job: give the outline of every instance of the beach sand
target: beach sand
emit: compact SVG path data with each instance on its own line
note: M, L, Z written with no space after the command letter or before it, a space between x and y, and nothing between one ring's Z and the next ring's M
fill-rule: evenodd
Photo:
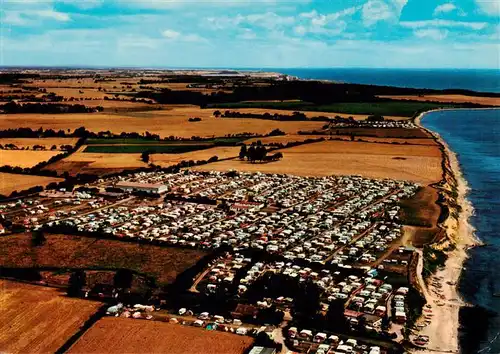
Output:
M450 209L450 216L442 226L448 234L448 241L436 246L443 249L451 243L455 244L455 249L449 252L444 268L440 269L428 279L427 284L424 284L421 274L422 268L422 252L419 251L418 279L425 297L430 308L424 308L424 313L422 317L417 323L423 323L427 320L431 322L417 334L429 336L429 342L425 353L439 353L446 352L459 353L458 333L459 323L459 311L460 307L467 305L461 298L457 288L462 271L464 263L468 256L467 250L481 243L474 237L474 229L468 222L474 211L471 202L467 199L468 187L467 182L463 177L456 154L451 150L446 143L437 133L431 132L443 146L445 155L443 157L448 168L444 171L448 175L447 182L442 188L449 189L454 183L458 193L457 203L462 209L457 220L451 216L454 210ZM420 121L424 114L416 118L415 123L424 129L428 130L420 125Z

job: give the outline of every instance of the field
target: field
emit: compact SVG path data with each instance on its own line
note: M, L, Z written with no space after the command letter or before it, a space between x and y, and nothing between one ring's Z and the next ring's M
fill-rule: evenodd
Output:
M165 167L178 163L182 161L190 161L207 160L214 156L217 156L219 160L229 158L236 157L239 155L240 147L213 147L213 148L195 151L179 154L157 154L151 155L150 159L152 163Z
M89 329L67 352L72 353L154 353L187 354L203 353L208 354L242 354L253 344L253 339L249 337L216 331L212 331L191 327L154 321L146 321L108 317L100 320Z
M6 353L54 353L73 335L74 335L89 317L102 305L98 302L69 298L60 293L57 289L8 281L0 280L0 351Z
M116 114L107 113L46 115L42 114L27 114L5 115L0 118L0 130L18 127L25 127L49 129L68 129L72 131L83 126L88 130L96 132L109 130L114 133L129 132L145 133L147 131L158 134L163 137L174 136L188 138L195 136L204 137L222 136L247 132L257 134L267 134L276 128L288 133L295 133L301 130L319 130L325 122L284 122L255 119L216 118L212 116L214 110L208 109L204 110L194 106L186 107L173 107L167 110L122 113ZM187 122L190 117L199 117L203 120L199 122Z
M50 150L53 145L57 145L57 150L62 145L73 145L77 144L78 138L0 138L0 145L12 144L20 148L25 148L27 147L31 149L34 145L38 145L45 146L47 150Z
M37 151L15 150L0 150L0 166L6 165L22 167L23 168L30 168L36 165L41 162L47 161L52 157L56 155L61 154L61 151Z
M143 138L93 138L86 140L86 145L138 145L142 144L147 145L189 145L216 144L220 143L229 144L236 144L245 140L245 138L233 137L227 138L218 138L207 140L199 140L169 141L170 140L162 141L157 141L149 139Z
M429 186L427 186L418 191L418 192L413 198L406 200L402 200L401 205L400 218L402 223L406 225L404 229L408 236L412 244L418 247L431 243L435 236L439 231L437 225L439 216L441 211L439 206L436 202L438 198L438 193L436 189Z
M372 178L389 178L407 180L425 184L429 184L441 180L441 154L439 149L434 146L404 145L381 144L358 142L325 141L317 143L303 145L282 150L284 157L281 161L266 163L251 163L237 159L213 163L207 166L193 167L198 170L214 170L223 171L233 169L243 171L271 173L286 173L304 176L349 175L360 175Z
M401 221L405 224L416 226L428 226L426 227L436 226L440 212L439 206L436 202L438 198L438 193L435 188L428 186L423 188L412 198L401 202L402 209L401 210Z
M181 145L165 144L155 144L149 145L141 144L139 145L94 145L88 146L82 151L85 153L96 153L100 154L104 153L119 154L135 154L142 153L147 151L160 154L178 154L210 148L210 145L204 144L206 145L185 144Z
M147 164L140 159L141 154L123 153L96 153L82 152L88 147L84 144L78 151L61 160L49 165L44 169L55 170L61 173L66 171L72 174L91 172L99 173L104 172L117 172L126 169L131 169L143 167L147 167Z
M216 107L220 110L224 109L241 110L236 108L251 108L278 109L298 111L307 111L336 112L332 114L353 115L368 115L377 114L389 117L391 116L408 117L412 117L418 110L426 110L438 108L452 108L457 106L453 104L443 104L428 102L394 101L380 102L358 102L336 103L321 105L314 105L308 102L265 102L250 102L226 103L211 105L212 109ZM327 115L333 113L324 113Z
M500 106L500 97L480 97L461 95L449 95L445 94L443 95L414 95L386 96L380 96L380 97L393 99L398 100L428 101L438 102L457 103L473 103L485 105Z
M0 173L0 194L5 195L9 195L14 191L19 191L27 189L36 186L40 185L45 186L52 182L59 182L64 179L49 177L25 175L5 173Z
M47 166L46 169L55 170L61 173L66 171L73 175L80 173L108 173L117 172L126 169L131 169L143 167L147 167L147 164L142 161L140 153L94 153L83 151L89 148L102 148L101 146L92 145L88 146L84 145L78 151L63 159ZM172 153L154 154L150 155L150 162L165 167L184 161L188 161L207 160L215 155L220 159L238 156L240 147L213 147L200 150L181 153ZM117 148L128 148L133 145L121 146L110 145L105 147L106 149ZM150 146L146 145L137 145L133 148L142 148L146 150L150 150ZM171 148L167 143L162 148ZM185 146L190 147L190 145Z
M65 268L73 268L111 270L121 268L126 268L136 271L140 274L154 278L158 284L167 284L175 280L177 275L194 264L206 254L202 251L145 245L115 240L98 239L94 238L62 235L46 235L47 240L42 247L31 247L31 234L16 234L3 237L0 246L0 264L5 267L18 268L46 267Z
M284 136L279 136L259 138L253 138L243 141L247 144L255 143L260 140L264 144L269 144L278 143L285 144L291 142L300 142L304 141L308 139L318 139L324 137L327 141L331 136L325 135L286 135ZM426 138L418 139L390 138L386 138L368 137L364 136L362 137L357 137L356 140L362 139L363 141L372 142L403 144L426 145L436 145L436 142L432 139L424 139ZM336 139L350 140L350 135L335 135L331 137L331 138Z

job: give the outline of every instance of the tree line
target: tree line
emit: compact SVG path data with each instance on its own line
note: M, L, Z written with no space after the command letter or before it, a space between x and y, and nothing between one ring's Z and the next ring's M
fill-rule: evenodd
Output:
M31 113L48 114L78 113L87 113L102 112L104 108L101 106L93 107L89 107L84 105L78 104L68 105L70 104L58 104L36 103L17 103L13 101L0 106L0 110L5 114Z
M263 119L267 120L288 121L323 121L328 122L332 120L332 119L325 116L319 116L308 118L304 113L296 111L291 114L291 115L275 113L273 114L267 112L262 114L244 112L232 111L226 110L223 114L219 110L215 110L213 114L216 118L220 117L225 118L244 118Z

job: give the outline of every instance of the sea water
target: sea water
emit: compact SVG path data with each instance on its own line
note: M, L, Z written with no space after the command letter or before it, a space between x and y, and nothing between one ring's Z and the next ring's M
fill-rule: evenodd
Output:
M486 246L470 250L470 257L465 263L459 287L460 292L465 301L499 315L486 318L483 312L474 312L467 314L467 308L461 311L461 327L460 344L462 353L500 353L500 297L493 294L500 294L500 109L495 110L469 110L439 111L426 114L421 121L424 126L440 135L457 155L463 175L470 189L467 196L474 208L474 214L470 220L476 235Z
M416 88L439 89L462 89L483 92L500 92L500 71L496 69L391 69L347 68L328 68L324 69L314 68L277 68L275 69L262 69L266 71L273 71L297 77L303 79L309 79L328 80L349 83Z

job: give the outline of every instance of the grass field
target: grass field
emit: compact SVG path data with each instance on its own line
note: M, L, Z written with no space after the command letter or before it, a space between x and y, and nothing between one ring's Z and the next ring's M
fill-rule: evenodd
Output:
M36 176L5 173L0 173L0 194L5 195L10 195L14 191L21 191L38 185L45 186L52 182L59 182L64 179L50 177Z
M335 135L352 135L363 138L366 137L391 138L409 138L414 139L431 138L430 134L423 130L418 128L382 128L378 129L370 128L359 128L355 127L351 128L342 128L332 128L332 133Z
M142 153L148 151L152 153L159 154L179 154L194 151L210 148L211 146L206 144L202 145L189 144L183 145L161 144L149 145L142 144L138 145L96 145L88 146L84 149L83 153L96 153L100 154L104 153L121 154L133 154Z
M137 145L141 144L150 145L187 145L216 144L222 143L227 144L236 144L245 140L245 138L233 137L229 137L225 138L218 138L207 140L196 140L174 141L157 141L149 139L135 138L92 138L87 140L86 143L88 145L131 145Z
M108 269L127 268L156 279L158 284L167 284L173 281L179 273L192 266L206 254L201 251L176 248L167 248L150 245L144 245L116 240L109 240L84 237L61 235L46 235L47 240L42 247L31 247L31 234L16 234L3 237L0 246L0 264L5 267L19 268L46 267L94 269Z
M0 166L7 165L20 167L25 168L29 168L34 166L41 162L47 161L52 157L56 155L61 154L61 151L41 151L19 150L0 150Z
M254 338L216 331L212 331L176 324L165 323L156 321L144 321L122 318L107 317L100 320L89 329L67 352L72 353L157 353L180 354L242 354L253 344Z
M426 186L418 191L412 198L401 201L400 219L403 224L405 224L404 229L405 235L413 246L422 247L427 244L432 243L438 232L440 231L437 225L439 216L441 211L439 206L436 202L438 198L438 192L434 187Z
M393 99L398 100L430 101L436 102L459 103L473 103L485 105L500 106L500 98L496 97L480 97L461 95L416 95L384 96L380 96L380 97Z
M250 108L293 110L300 111L305 110L310 111L334 112L339 114L356 115L367 115L378 114L389 117L389 116L412 117L417 111L422 110L436 109L441 107L448 108L457 107L453 104L442 104L426 102L408 102L404 101L372 102L358 102L336 103L321 105L316 105L306 102L257 102L224 103L222 104L210 105L211 108L225 109Z
M289 142L300 142L304 141L308 139L312 139L325 138L327 141L331 137L327 135L295 135L291 135L279 136L259 138L252 138L244 141L245 144L251 144L260 140L264 144L280 143L285 144ZM436 145L436 142L432 139L415 139L393 138L386 138L368 137L362 136L364 137L356 137L356 140L361 139L364 141L373 142L385 143L404 144L427 145ZM337 139L350 140L350 135L333 135L332 138Z
M74 335L89 317L97 311L102 303L70 298L61 293L57 289L8 281L0 280L0 351L4 353L54 353L73 335Z
M410 199L404 200L401 203L401 209L400 220L405 224L415 226L424 226L431 227L436 226L440 212L440 207L436 202L438 198L438 193L436 189L429 186L427 186L418 191L418 193Z
M326 141L317 143L308 144L282 150L284 157L281 161L266 163L251 163L237 159L219 162L205 166L193 167L198 170L211 170L224 171L232 169L243 171L271 173L286 173L304 176L349 175L360 175L373 178L389 178L413 181L425 184L436 182L441 179L441 152L436 146L402 145L380 144L357 142Z

